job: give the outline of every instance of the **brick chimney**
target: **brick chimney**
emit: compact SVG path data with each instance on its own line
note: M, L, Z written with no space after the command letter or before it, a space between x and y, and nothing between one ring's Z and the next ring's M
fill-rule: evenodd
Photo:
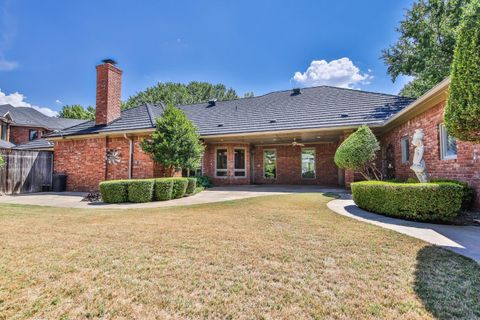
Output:
M121 79L122 71L115 66L116 62L110 59L104 59L102 64L96 66L97 76L96 99L96 125L106 125L121 117Z

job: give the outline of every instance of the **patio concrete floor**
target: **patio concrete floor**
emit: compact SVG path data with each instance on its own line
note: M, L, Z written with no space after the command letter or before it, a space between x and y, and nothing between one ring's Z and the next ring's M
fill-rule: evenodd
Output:
M459 226L417 222L393 218L369 212L361 209L356 206L349 194L343 194L341 199L332 200L327 204L328 208L337 213L360 221L372 224L408 235L455 252L470 258L480 263L480 227L474 226Z
M274 195L311 192L325 192L344 193L345 189L315 186L287 185L243 185L241 186L230 186L209 188L200 193L193 196L184 198L167 201L142 203L108 204L101 202L93 203L81 200L86 196L86 193L72 192L64 192L58 193L48 192L0 196L0 204L11 204L34 205L73 208L100 209L125 209L148 208L166 207L201 204L234 200L269 195Z

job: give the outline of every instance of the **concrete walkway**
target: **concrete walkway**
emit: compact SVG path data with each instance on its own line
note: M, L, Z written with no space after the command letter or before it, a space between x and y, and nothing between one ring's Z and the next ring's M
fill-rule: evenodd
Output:
M471 258L480 263L480 227L472 226L460 226L444 225L416 222L388 217L368 212L357 207L349 195L345 195L343 199L332 200L327 204L328 208L335 212L348 217L402 233L425 241Z
M131 203L119 204L92 203L81 200L86 196L86 193L67 192L57 193L50 192L3 196L0 196L0 204L11 204L34 205L73 208L98 209L126 209L166 207L201 204L218 202L248 198L269 195L275 195L296 193L321 192L345 193L345 189L333 188L328 188L316 186L297 186L279 185L275 186L271 185L244 185L242 186L236 186L216 187L207 189L200 193L193 196L169 201L142 203L136 204Z

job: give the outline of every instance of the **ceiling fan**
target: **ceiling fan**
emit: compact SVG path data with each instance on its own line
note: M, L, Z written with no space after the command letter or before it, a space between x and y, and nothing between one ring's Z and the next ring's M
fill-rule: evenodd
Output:
M296 142L296 138L294 138L292 142L292 146L294 147L297 146L302 147L305 145L302 143Z

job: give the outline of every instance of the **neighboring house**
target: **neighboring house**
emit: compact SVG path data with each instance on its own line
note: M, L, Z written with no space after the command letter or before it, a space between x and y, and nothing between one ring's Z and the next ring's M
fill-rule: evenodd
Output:
M41 138L46 134L61 130L85 122L85 120L79 120L51 117L47 116L32 108L24 107L16 107L8 105L0 105L0 120L1 124L0 147L4 148L33 149L37 147L42 150L48 149L53 150L53 143L47 140Z
M480 194L480 145L458 141L449 136L443 125L443 114L449 82L445 80L416 101L398 96L324 86L310 88L279 91L256 97L183 106L179 106L196 125L206 148L200 171L211 178L215 184L292 184L349 185L355 178L353 172L338 170L333 159L338 145L361 124L369 125L381 141L381 162L383 171L391 177L413 177L414 173L409 168L414 153L410 142L416 128L421 128L425 130L426 163L432 177L445 177L468 181ZM161 117L163 106L145 105L122 112L120 106L121 77L122 71L110 62L97 66L97 92L96 119L47 136L54 144L54 171L68 174L68 190L84 191L97 189L100 181L110 179L143 178L162 176L163 172L161 165L155 163L140 148L140 141L149 136L155 127L155 118ZM119 157L118 161L108 161L112 154Z

